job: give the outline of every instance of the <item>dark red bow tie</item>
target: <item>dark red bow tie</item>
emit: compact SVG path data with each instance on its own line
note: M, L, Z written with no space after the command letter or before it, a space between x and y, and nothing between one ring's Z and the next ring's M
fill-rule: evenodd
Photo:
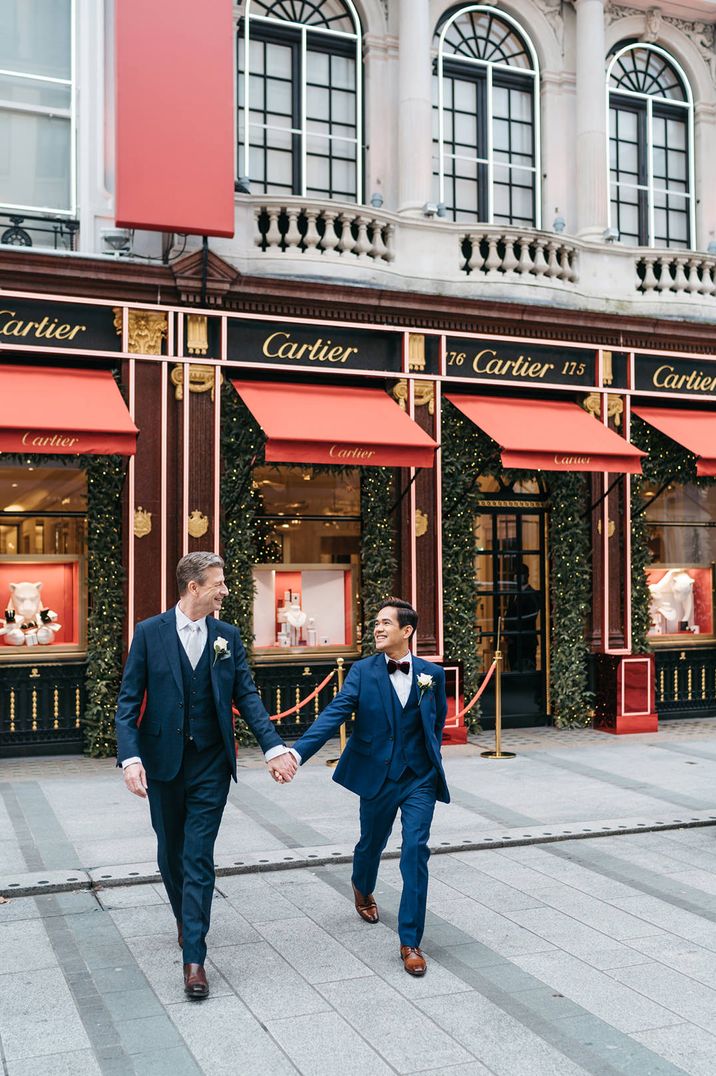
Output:
M409 674L410 670L410 662L408 661L397 662L392 659L388 659L387 665L389 674L390 675L399 670L405 674Z

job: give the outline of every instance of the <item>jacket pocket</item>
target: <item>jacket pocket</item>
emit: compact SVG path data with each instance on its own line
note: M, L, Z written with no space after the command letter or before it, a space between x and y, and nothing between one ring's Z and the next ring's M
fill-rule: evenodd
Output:
M351 737L349 743L351 747L356 753L368 756L372 754L372 738L366 738L358 735L354 732Z
M139 727L140 735L159 736L161 732L161 725L159 721L151 719L147 721L146 717L141 723Z

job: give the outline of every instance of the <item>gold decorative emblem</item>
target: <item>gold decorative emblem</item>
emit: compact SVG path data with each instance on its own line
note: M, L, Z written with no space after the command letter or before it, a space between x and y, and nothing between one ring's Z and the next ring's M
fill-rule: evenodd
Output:
M212 402L214 399L214 390L215 386L214 367L195 364L189 364L189 392L200 393L210 392ZM183 364L177 364L171 369L170 379L175 388L175 400L182 400L184 393L184 369ZM223 374L219 371L219 384L223 384Z
M612 351L608 350L604 350L602 353L602 380L605 385L611 385L613 382L613 378Z
M429 415L434 415L435 411L435 392L434 383L429 381L414 381L414 401L416 407L428 405ZM406 379L400 379L392 389L392 393L403 411L407 411L408 387L408 383Z
M166 312L160 312L130 309L128 313L128 353L133 354L160 355L162 351L162 341L166 338L168 329L168 320ZM122 333L122 308L114 308L114 326L118 335Z
M408 333L408 349L409 369L412 371L424 371L426 367L425 346L425 338L424 334Z
M608 520L607 533L608 539L612 538L615 532L615 522L612 518ZM601 535L603 530L601 517L597 522L597 529L599 534Z
M135 509L134 516L134 535L138 540L150 534L152 529L152 513L139 506Z
M195 538L199 538L207 533L209 526L209 519L200 510L196 509L191 512L188 521L188 532L191 537Z
M614 418L614 423L618 428L621 424L621 418L624 408L624 402L621 396L613 394L608 394L607 418ZM585 397L582 403L584 409L598 419L601 417L601 394L594 392Z
M206 315L196 314L188 314L186 317L186 344L187 352L192 355L204 355L207 353L209 344L208 339L208 319Z
M420 509L417 509L415 515L415 534L417 538L427 534L429 522L427 514Z

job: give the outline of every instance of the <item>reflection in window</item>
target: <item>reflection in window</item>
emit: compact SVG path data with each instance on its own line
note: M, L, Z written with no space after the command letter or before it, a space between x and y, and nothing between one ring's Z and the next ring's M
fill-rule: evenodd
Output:
M245 17L241 20L238 47L239 89L239 158L244 175L251 180L252 190L281 195L299 195L358 202L362 200L361 167L361 39L359 22L352 0L326 0L310 3L299 0L247 0Z
M611 224L617 227L620 240L626 244L686 249L694 246L691 179L692 110L691 93L687 80L672 58L656 45L637 42L620 48L611 60L608 71L610 130Z
M71 554L84 554L86 546L86 524L87 490L86 476L83 471L68 467L37 467L7 466L0 468L0 555Z
M716 530L713 526L713 521L716 517L716 485L679 484L675 483L660 493L657 485L645 485L644 495L650 503L646 510L648 525L648 543L652 563L663 565L709 565L716 560Z
M435 173L438 185L438 201L445 204L449 216L456 221L475 221L539 227L539 137L537 111L538 69L534 49L513 18L483 5L472 5L450 15L437 32L434 123Z

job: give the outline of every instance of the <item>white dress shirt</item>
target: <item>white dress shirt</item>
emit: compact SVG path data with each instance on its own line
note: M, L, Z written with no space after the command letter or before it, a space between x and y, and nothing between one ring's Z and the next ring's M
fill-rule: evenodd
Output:
M175 611L178 637L194 669L195 668L207 643L208 635L208 630L205 616L193 622L181 609L178 602ZM277 745L266 752L264 757L266 762L290 750L283 745ZM141 762L140 757L131 757L122 762L123 769L130 765ZM193 632L199 637L196 643L193 638Z

